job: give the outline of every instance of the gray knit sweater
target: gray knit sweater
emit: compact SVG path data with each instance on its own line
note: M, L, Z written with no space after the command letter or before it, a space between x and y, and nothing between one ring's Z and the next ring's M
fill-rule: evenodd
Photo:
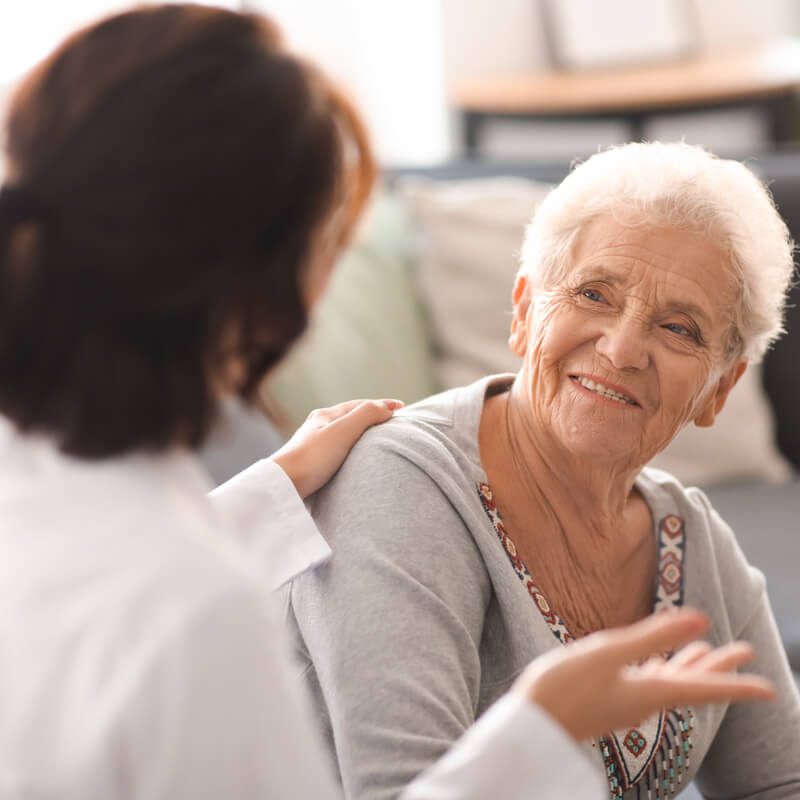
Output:
M301 657L325 733L337 758L347 798L393 799L413 777L436 760L485 709L504 692L531 659L571 638L569 632L536 587L536 572L547 565L521 563L504 535L479 458L478 430L487 387L509 382L507 378L489 378L418 403L364 435L332 482L312 499L312 513L334 552L329 563L295 581L290 591L289 620L295 625ZM775 681L780 697L775 703L672 710L635 729L618 732L593 744L598 766L609 774L609 785L627 799L677 795L692 778L709 798L800 798L800 701L772 617L762 574L747 563L731 531L698 489L685 489L666 473L645 469L636 483L652 511L660 557L655 608L684 604L706 610L714 621L708 639L716 645L738 638L752 642L758 653L751 669Z

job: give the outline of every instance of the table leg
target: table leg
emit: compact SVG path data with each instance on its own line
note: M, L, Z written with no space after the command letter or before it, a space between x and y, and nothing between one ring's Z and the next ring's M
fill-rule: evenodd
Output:
M465 111L462 115L462 125L464 153L467 158L477 158L479 155L479 138L480 128L484 119L484 115L478 112Z
M795 93L791 91L776 96L770 99L767 104L770 143L775 144L781 144L795 140L797 133L796 126L797 104Z
M637 113L632 113L628 115L628 119L630 134L630 141L638 142L644 140L646 115Z

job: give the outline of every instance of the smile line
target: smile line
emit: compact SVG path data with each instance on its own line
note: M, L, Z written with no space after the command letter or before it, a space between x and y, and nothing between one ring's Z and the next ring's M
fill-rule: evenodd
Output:
M640 406L640 405L635 399L600 382L581 375L570 375L569 377L584 388L607 399L610 399L628 405Z

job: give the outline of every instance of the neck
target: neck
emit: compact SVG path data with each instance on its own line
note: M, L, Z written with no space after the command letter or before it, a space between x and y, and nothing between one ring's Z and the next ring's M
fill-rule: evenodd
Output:
M549 431L538 423L527 400L515 382L510 391L487 399L479 436L481 458L508 531L523 553L535 554L536 563L528 567L547 595L553 595L576 636L606 626L614 617L613 585L652 542L649 534L652 528L646 505L633 486L639 467L589 463L565 452Z
M566 530L579 527L584 537L588 532L603 538L610 534L618 535L619 525L625 517L641 465L626 462L620 464L590 461L576 457L562 446L546 425L540 424L535 414L531 413L532 405L524 390L515 382L508 392L487 400L487 425L481 429L488 448L496 450L506 462L512 481L520 483L522 489L543 506L542 510L555 516Z

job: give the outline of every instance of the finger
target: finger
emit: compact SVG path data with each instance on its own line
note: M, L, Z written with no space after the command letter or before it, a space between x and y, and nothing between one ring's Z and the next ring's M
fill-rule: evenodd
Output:
M633 665L627 666L623 669L630 669L639 670L646 675L652 674L659 675L664 670L665 660L662 656L653 656L640 665Z
M325 418L329 423L346 416L360 407L371 404L376 404L381 407L387 408L392 412L405 405L401 400L385 398L378 400L358 399L344 402L331 407L321 409L311 413Z
M751 701L763 701L776 699L775 688L770 682L762 677L748 674L710 673L697 676L689 676L681 674L657 681L658 706L665 707L680 705L706 705L716 703Z
M752 646L745 642L737 641L725 645L719 648L712 650L694 664L694 668L706 672L728 672L743 664L752 660L754 653Z
M356 440L366 429L389 419L397 408L403 406L400 401L392 400L364 400L337 419L331 420L330 424L335 424L343 436Z
M317 418L321 418L327 421L331 421L344 415L362 403L367 402L363 399L356 399L354 400L346 401L331 407L327 407L315 409L310 412L307 419Z
M655 614L627 627L610 630L586 638L587 645L593 638L597 646L602 648L606 658L609 662L621 665L642 660L654 654L661 653L681 647L705 632L709 626L708 616L703 613L692 609L679 609L679 610Z
M708 642L702 641L695 641L687 645L679 651L667 662L670 669L675 670L691 666L713 651L713 647Z

